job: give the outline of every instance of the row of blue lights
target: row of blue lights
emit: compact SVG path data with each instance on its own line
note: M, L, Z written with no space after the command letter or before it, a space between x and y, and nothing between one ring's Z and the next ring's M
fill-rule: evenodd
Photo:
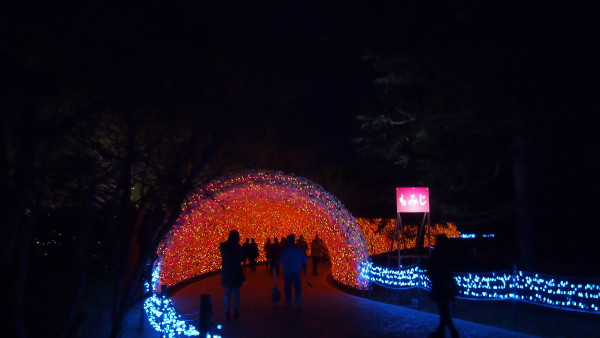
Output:
M467 239L474 239L478 237L478 235L473 233L461 233L460 236L460 238ZM479 236L481 237L484 238L495 238L495 234L483 234Z
M152 273L151 283L146 281L145 286L146 293L152 294L144 302L143 306L149 322L154 329L162 334L163 338L175 338L181 336L199 336L200 333L195 326L182 318L175 308L171 300L165 294L159 295L154 291L158 289L160 270L160 263L157 263ZM222 338L218 334L207 333L206 338ZM222 328L218 324L217 329Z
M598 306L600 302L600 285L584 282L574 282L522 271L505 272L473 273L455 273L455 279L459 287L459 298L483 300L518 300L551 307L569 310L600 314ZM174 338L182 335L189 336L199 336L200 332L191 324L184 320L174 307L172 301L165 295L159 295L154 291L158 289L158 279L160 272L160 263L153 269L152 278L152 283L145 282L146 291L152 295L144 301L144 309L150 323L155 330L162 333L163 337ZM431 290L431 282L426 274L426 270L416 265L408 266L397 269L375 266L369 261L363 261L360 266L360 277L378 285L395 289L409 289L419 287L426 290ZM207 338L220 338L219 335L207 334Z
M472 273L455 273L455 279L459 287L459 298L486 300L517 300L562 309L600 314L599 308L600 302L600 284L595 284L582 281L574 282L552 276L543 276L538 274L521 271L506 272ZM397 289L407 289L420 287L426 290L431 290L431 282L422 268L416 265L403 267L396 269L375 266L370 262L366 261L361 264L360 277L382 286Z

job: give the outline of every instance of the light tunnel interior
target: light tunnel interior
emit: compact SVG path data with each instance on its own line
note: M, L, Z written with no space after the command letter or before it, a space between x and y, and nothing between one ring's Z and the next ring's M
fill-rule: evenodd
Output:
M255 238L261 252L260 261L264 260L263 246L267 238L280 237L293 233L297 236L303 235L309 244L316 233L322 238L330 253L332 268L332 277L340 283L359 289L364 289L367 285L359 277L359 267L362 262L369 260L368 249L363 235L354 218L338 200L318 185L303 178L276 172L258 172L254 171L214 181L192 193L183 207L181 216L160 245L158 251L160 266L159 284L173 286L203 274L220 269L221 258L218 248L220 242L225 241L230 230L235 229L239 231L243 240L247 238Z

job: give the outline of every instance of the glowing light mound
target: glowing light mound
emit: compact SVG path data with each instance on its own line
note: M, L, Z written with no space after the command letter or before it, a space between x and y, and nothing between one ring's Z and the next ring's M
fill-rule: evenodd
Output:
M255 238L260 250L259 262L264 260L263 246L267 238L280 237L293 233L297 236L303 235L309 244L316 233L323 240L330 253L333 278L343 284L359 289L366 289L367 281L361 278L359 269L364 262L370 261L366 242L354 218L338 200L318 185L306 179L277 172L253 171L238 175L216 180L196 190L182 207L182 214L165 239L159 247L158 253L162 266L159 279L161 284L172 286L199 275L220 269L219 243L226 240L228 232L233 229L240 231L242 241L246 238Z

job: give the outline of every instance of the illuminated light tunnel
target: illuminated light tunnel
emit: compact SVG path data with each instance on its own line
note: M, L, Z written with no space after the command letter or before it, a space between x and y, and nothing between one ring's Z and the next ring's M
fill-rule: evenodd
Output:
M263 246L267 238L280 237L293 233L297 236L303 235L309 244L316 233L322 238L330 253L332 277L340 283L358 289L365 289L368 282L361 278L359 268L370 259L365 239L353 216L349 213L339 200L315 183L306 179L278 172L252 171L235 176L215 180L193 192L183 206L181 215L158 249L160 265L159 285L173 286L203 274L220 269L221 258L218 248L220 242L225 241L230 230L235 229L239 231L243 242L245 238L255 238L261 252L260 261L264 260Z

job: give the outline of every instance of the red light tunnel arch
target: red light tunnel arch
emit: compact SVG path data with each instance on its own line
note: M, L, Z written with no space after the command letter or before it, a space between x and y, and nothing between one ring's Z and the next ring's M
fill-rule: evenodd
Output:
M193 192L182 207L182 214L159 246L158 253L160 265L159 285L173 286L202 274L220 269L220 256L217 245L225 240L230 230L237 229L243 238L255 238L261 250L260 260L264 260L263 245L267 238L280 237L291 233L304 236L309 243L316 233L323 239L330 252L332 267L332 277L339 282L358 289L364 289L367 283L360 278L359 268L363 262L370 260L365 239L353 216L349 213L339 200L315 183L303 178L278 172L260 171L252 171L234 176L215 180Z

